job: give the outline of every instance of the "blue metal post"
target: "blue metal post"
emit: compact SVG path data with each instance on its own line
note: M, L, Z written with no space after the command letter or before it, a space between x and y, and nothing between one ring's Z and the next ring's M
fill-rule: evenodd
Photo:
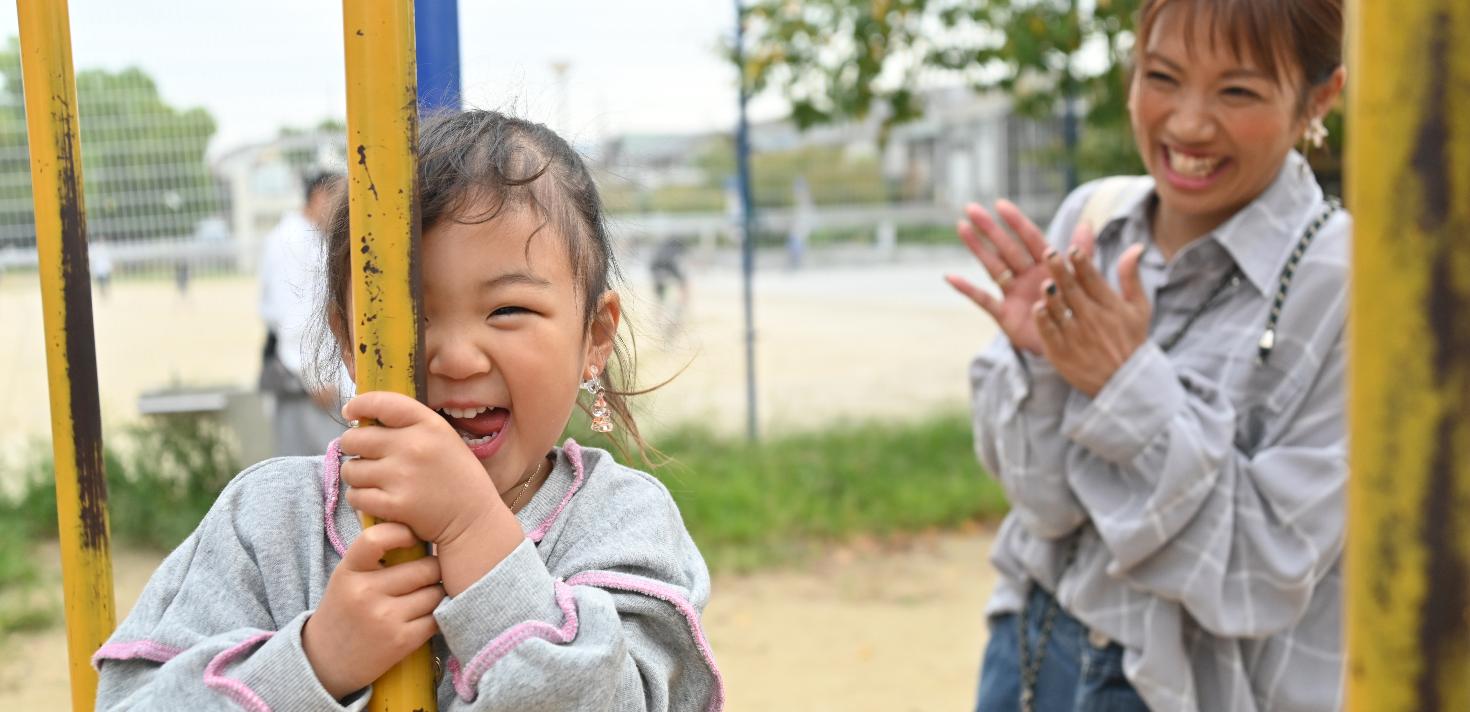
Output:
M447 109L456 110L461 107L461 84L459 30L457 0L415 0L415 35L417 58L418 103L421 110Z
M741 0L735 0L736 22L734 57L738 74L739 92L739 110L736 141L737 161L743 221L742 261L744 312L746 340L747 390L747 436L753 443L758 437L757 423L755 365L753 309L753 293L754 245L756 237L756 222L749 161L750 154L747 113L748 89L743 58L744 15Z

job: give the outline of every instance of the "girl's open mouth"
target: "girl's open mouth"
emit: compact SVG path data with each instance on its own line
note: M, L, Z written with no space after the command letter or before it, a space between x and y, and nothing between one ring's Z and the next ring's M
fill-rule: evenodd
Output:
M478 459L486 459L497 451L509 426L509 409L490 406L467 407L469 408L444 407L437 410L454 428L466 445Z

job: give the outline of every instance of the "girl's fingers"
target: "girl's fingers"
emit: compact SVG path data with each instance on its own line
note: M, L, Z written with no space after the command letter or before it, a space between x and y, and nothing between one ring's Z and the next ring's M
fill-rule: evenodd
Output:
M433 607L430 607L429 612L403 624L405 634L418 645L428 642L432 637L440 632L437 621L432 614ZM438 606L436 600L434 606Z
M971 202L966 208L967 215L975 226L994 246L1005 267L1015 274L1019 274L1030 268L1037 260L1027 254L1026 250L1012 236L999 226L984 208Z
M378 428L370 427L353 427L345 431L341 437L339 445L342 454L359 458L380 459L388 454L391 435L386 428Z
M366 528L347 550L341 565L353 571L376 571L383 567L381 561L389 550L411 547L418 542L412 531L407 526L394 522L385 522ZM353 492L349 491L349 498Z
M376 587L388 595L400 596L440 583L442 575L437 557L425 556L425 557L387 567L383 570L371 574L376 580Z
M1020 238L1030 256L1032 261L1039 263L1047 250L1048 246L1044 235L1037 226L1024 215L1018 206L1006 200L998 200L996 204L996 211Z
M348 490L345 497L348 502L355 510L381 519L396 520L399 509L397 499L392 496L385 490L377 488L363 488L353 487ZM413 537L410 529L410 540L406 543L390 548L403 548L414 544L418 540Z
M1000 320L1000 311L1001 303L997 298L981 289L963 278L956 275L946 275L945 279L954 289L964 295L998 321Z
M446 593L442 585L432 584L398 596L399 602L403 604L403 611L409 620L417 620L425 616L432 618L431 614L445 597ZM391 568L399 568L403 565L398 565ZM429 635L433 635L432 631Z
M408 396L388 391L370 391L357 395L342 408L342 415L347 421L362 420L371 420L386 427L406 427L417 423L429 417L437 417L435 413L423 404Z
M969 222L962 220L957 223L956 230L958 235L967 247L983 265L991 277L998 282L1003 281L999 278L1009 269L997 254L985 246L973 227Z
M361 489L382 487L389 483L391 476L391 470L380 460L354 458L343 461L339 469L339 473L342 480L353 488Z

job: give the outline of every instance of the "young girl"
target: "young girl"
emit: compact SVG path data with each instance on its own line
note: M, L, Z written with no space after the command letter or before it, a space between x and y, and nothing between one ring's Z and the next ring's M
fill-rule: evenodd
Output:
M1336 711L1341 705L1340 567L1345 521L1344 331L1350 221L1321 191L1294 143L1325 134L1320 121L1343 87L1341 0L1145 0L1140 11L1129 102L1134 138L1150 176L1084 185L1064 202L1045 237L1009 203L998 207L1015 238L976 205L959 230L1002 290L1000 299L950 278L998 321L1004 336L972 366L976 451L1005 486L1013 506L994 543L992 558L1002 577L989 606L991 635L982 668L978 707L982 712L1088 710ZM1087 224L1095 214L1101 227L1094 240Z
M583 162L566 143L543 127L485 111L430 118L422 128L420 165L427 405L387 391L362 393L341 411L348 421L372 419L381 425L351 429L321 458L277 458L249 468L228 485L198 528L158 569L129 617L93 659L101 674L98 709L362 709L378 676L426 641L434 646L440 710L721 709L724 689L699 621L710 590L707 570L667 490L654 478L572 441L555 447L582 390L589 391L596 428L613 412L637 442L637 431L605 368L618 353L619 296L608 287L615 268L597 193ZM327 317L349 369L351 365L349 239L345 202L339 205L328 254ZM386 551L413 545L415 538L433 543L435 555L386 569L380 562ZM361 530L358 511L392 521Z

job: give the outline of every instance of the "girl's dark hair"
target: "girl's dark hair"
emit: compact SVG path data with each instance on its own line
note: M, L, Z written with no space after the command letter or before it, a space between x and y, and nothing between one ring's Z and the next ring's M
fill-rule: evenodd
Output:
M564 241L583 306L584 331L592 328L600 298L622 277L612 250L600 196L582 157L565 141L545 126L491 111L471 110L427 115L421 120L419 140L419 208L423 233L448 219L468 224L490 221L505 210L526 211L542 220L532 237L547 229ZM347 194L344 190L335 207L327 238L326 261L325 323L336 343L349 343L350 246ZM626 438L645 454L650 450L638 430L626 398L646 392L632 390L636 366L632 350L614 333L613 361L601 374L606 400ZM338 349L319 349L319 358L340 358ZM590 407L578 401L584 412ZM334 373L335 367L320 372Z
M1328 81L1342 63L1343 27L1342 0L1144 0L1139 10L1135 47L1135 60L1140 60L1162 11L1169 7L1180 7L1184 14L1181 19L1184 27L1193 27L1200 20L1207 22L1211 41L1222 37L1237 58L1248 57L1279 82L1286 83L1297 66L1302 71L1301 108L1305 110L1305 99L1310 89Z

